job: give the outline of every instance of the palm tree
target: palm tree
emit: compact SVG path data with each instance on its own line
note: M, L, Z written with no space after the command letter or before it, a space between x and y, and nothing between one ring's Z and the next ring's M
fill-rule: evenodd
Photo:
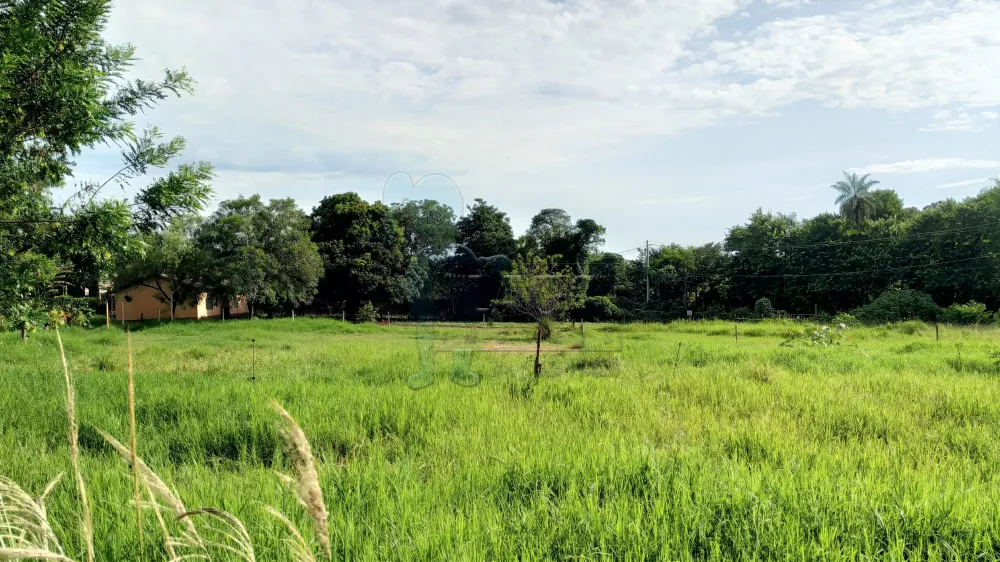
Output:
M870 188L880 183L878 181L869 179L869 173L859 177L857 173L850 173L844 172L845 179L830 186L837 190L839 194L835 202L839 206L842 216L853 219L858 227L874 210L874 204Z

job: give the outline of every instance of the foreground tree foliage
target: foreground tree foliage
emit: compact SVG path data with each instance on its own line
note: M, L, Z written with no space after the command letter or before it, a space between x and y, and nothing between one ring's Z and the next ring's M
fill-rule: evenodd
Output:
M163 143L156 128L137 133L130 118L168 98L192 92L193 80L183 71L166 70L159 80L128 80L123 77L136 56L132 45L110 45L101 38L112 8L108 0L9 0L0 4L0 169L0 315L5 326L28 331L55 305L57 294L83 295L86 289L96 296L99 281L110 273L119 259L143 251L134 242L138 234L159 230L172 215L201 210L210 198L211 166L206 163L186 164L138 192L131 201L98 197L111 182L123 187L154 168L163 168L185 148L181 137ZM55 202L52 190L64 186L74 167L73 158L88 148L109 143L122 147L123 168L109 178L76 183L66 201Z

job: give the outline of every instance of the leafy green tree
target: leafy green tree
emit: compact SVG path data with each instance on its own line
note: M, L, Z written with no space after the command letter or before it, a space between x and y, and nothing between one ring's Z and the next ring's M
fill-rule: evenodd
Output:
M838 195L835 202L840 208L841 215L852 219L856 226L860 226L864 220L870 217L876 208L871 188L880 182L869 179L869 173L859 177L857 173L850 173L844 172L844 179L830 186L837 191Z
M590 255L595 252L604 242L605 228L591 219L581 219L573 223L569 214L561 209L550 208L542 210L534 216L526 233L521 240L521 253L526 254L536 254L544 256L559 256L562 263L573 266L580 275L586 273Z
M572 221L570 216L565 210L556 208L546 208L538 212L531 220L529 227L522 240L522 247L527 252L534 252L540 254L544 254L546 248L556 240L568 238L572 229Z
M488 204L482 199L475 199L474 205L468 207L468 213L458 221L459 243L469 248L479 256L505 255L509 257L513 256L517 248L517 244L508 216L494 206Z
M903 234L902 225L892 220L868 221L859 228L855 227L850 219L830 213L823 213L801 223L789 233L785 248L785 272L788 276L781 281L785 296L783 308L794 313L811 313L816 309L832 313L849 310L867 303L887 289L894 279L893 271L876 271L893 265L893 241Z
M258 195L221 202L218 210L197 230L195 241L199 249L203 253L204 283L209 293L220 298L234 299L238 296L245 296L253 314L255 305L279 306L309 304L316 293L319 280L323 273L323 263L315 243L310 239L310 218L290 199L272 199L266 206Z
M438 258L446 254L455 243L458 235L455 212L452 208L433 200L422 200L391 204L389 215L403 231L407 254L411 257L428 258Z
M878 189L869 192L869 199L872 206L872 211L869 218L873 220L888 220L904 218L909 214L904 207L903 201L894 190L886 189Z
M586 287L572 268L560 266L556 258L530 255L518 257L513 263L509 272L504 273L506 288L505 295L495 301L497 305L512 313L517 317L526 318L536 322L538 334L536 346L535 369L535 376L540 375L540 346L543 328L550 320L563 318L572 309L578 308L583 304L586 294Z
M43 311L54 296L54 286L59 270L54 261L43 255L28 252L4 256L0 261L0 302L3 306L0 317L0 329L8 329L20 331L22 340L27 340L27 335L35 330L39 323L44 321L45 315Z
M370 301L376 306L402 303L406 297L408 284L406 274L410 262L403 231L393 219L389 208L379 202L370 204L355 193L344 193L326 197L313 209L311 216L311 231L323 260L325 274L319 286L318 300L330 310L341 307L353 316L363 302Z
M200 210L210 193L206 188L210 167L203 163L181 170L137 194L133 208L122 201L98 200L102 188L112 182L124 185L153 167L163 167L183 149L183 138L161 143L155 128L136 134L131 118L170 96L191 92L193 82L185 72L167 70L160 81L128 80L123 76L135 58L134 47L109 45L101 38L112 6L107 0L9 0L0 9L0 189L0 256L31 256L17 261L16 269L30 265L38 269L15 281L13 276L0 276L0 295L36 295L29 300L0 296L0 317L24 308L28 302L37 310L53 307L52 295L63 291L82 294L85 286L97 291L98 280L109 272L118 256L130 252L135 232L172 213ZM123 169L103 182L84 181L68 200L58 205L53 199L53 188L64 186L73 171L75 155L102 142L123 145ZM175 178L197 176L198 182L178 182ZM26 283L37 284L28 291Z
M798 225L798 221L794 215L766 213L759 209L751 215L748 224L731 228L722 247L730 256L729 304L734 307L748 306L765 296L780 309L787 310L788 300L783 282L787 264L788 239Z
M592 256L588 268L590 275L587 291L588 296L596 297L603 296L613 299L626 294L631 290L628 272L628 263L622 255L611 253L601 253Z
M912 268L898 273L910 288L930 294L936 303L945 306L974 300L985 304L991 309L1000 308L1000 186L985 189L976 196L963 201L945 200L923 211L907 223L906 236L899 239L893 248L893 265Z

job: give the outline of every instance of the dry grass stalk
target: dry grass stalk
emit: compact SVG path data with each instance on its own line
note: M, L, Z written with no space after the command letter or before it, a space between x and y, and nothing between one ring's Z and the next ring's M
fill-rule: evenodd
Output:
M139 473L152 495L161 501L175 513L178 517L188 511L180 500L166 485L145 463L141 457L135 457L135 463ZM108 433L95 426L96 431L111 445L126 462L132 463L131 451ZM193 523L189 520L185 520L188 527L188 532L197 537L198 535Z
M0 560L12 560L26 558L61 560L66 559L57 538L47 520L44 504L44 498L54 487L63 474L60 474L50 482L40 498L36 500L32 498L12 480L0 476Z
M171 540L171 536L166 526L166 523L161 512L161 505L157 502L153 493L147 485L146 491L150 501L143 503L142 507L152 509L162 532L164 540L164 546L167 551L168 559L172 560L176 558L176 554Z
M82 521L82 532L86 546L87 562L94 562L93 529L90 507L80 467L78 429L76 418L74 388L70 375L63 345L58 328L56 328L56 332L64 373L66 389L66 404L68 427L68 436L72 467L75 478L83 512Z
M251 539L244 525L237 517L226 511L214 508L204 508L184 513L178 519L187 519L194 516L205 515L222 525L211 527L223 540L205 541L205 547L224 551L234 555L247 562L255 562L256 558ZM176 557L176 562L194 557L200 557L199 554Z
M328 526L328 516L323 499L314 460L309 443L304 433L289 413L274 400L270 403L282 419L280 433L285 442L285 450L291 459L296 475L294 489L300 502L313 520L317 539L328 560L331 560L331 549Z
M65 474L64 472L60 472L49 482L37 500L36 503L39 507L42 519L47 520L47 516L45 508L45 500L55 487L61 480Z
M317 562L312 552L304 538L292 522L279 510L272 506L268 505L264 507L266 512L272 515L280 520L291 534L295 540L283 539L289 546L291 550L293 562Z
M141 552L143 545L142 513L139 481L139 472L137 460L137 426L135 414L135 397L133 367L133 359L130 332L127 332L128 367L127 380L128 409L130 436L130 460L133 483L133 490L136 512L139 546Z
M23 549L13 548L0 548L0 561L39 560L53 560L67 562L73 562L72 560L63 555L39 549L35 549L27 548Z

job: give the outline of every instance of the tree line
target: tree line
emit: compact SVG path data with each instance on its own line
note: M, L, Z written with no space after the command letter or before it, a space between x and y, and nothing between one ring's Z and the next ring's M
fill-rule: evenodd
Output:
M906 207L893 190L877 189L871 178L850 173L833 185L837 210L807 219L759 210L724 234L722 242L691 247L667 244L620 254L602 251L605 229L591 218L574 220L562 209L541 209L523 234L515 235L505 212L479 198L466 209L454 209L434 201L413 201L390 205L368 202L352 192L327 196L307 214L290 199L263 200L256 196L221 202L214 214L202 217L213 197L214 168L208 162L182 161L186 139L166 136L156 127L138 130L133 118L174 97L192 94L195 81L183 70L167 69L156 79L129 79L126 73L137 55L132 45L110 45L102 37L112 4L105 0L13 0L0 9L0 217L0 329L28 331L48 322L83 321L102 285L148 284L176 305L204 292L223 299L242 295L261 314L284 314L294 309L364 318L387 312L425 318L520 318L527 309L513 294L550 302L553 288L571 278L555 308L581 319L667 320L688 315L743 317L777 314L854 312L872 321L914 316L933 319L943 306L980 320L1000 306L997 254L1000 183L964 201L945 200L921 209ZM121 168L108 178L77 178L74 157L101 144L121 148ZM511 279L523 275L560 280L529 285ZM135 194L128 199L110 195L116 186ZM161 176L145 185L132 185L154 171Z
M566 290L565 315L587 320L668 320L687 316L745 318L774 315L854 312L867 319L936 318L938 307L972 304L990 311L1000 307L1000 278L997 274L997 242L1000 231L1000 184L960 202L949 199L921 209L907 207L893 190L870 188L878 182L851 173L835 185L840 209L807 219L757 209L743 225L731 227L722 242L688 247L672 244L636 248L629 256L601 251L606 229L592 219L574 220L564 209L539 210L524 233L517 237L505 212L479 198L459 218L452 208L432 200L385 204L367 202L353 192L327 196L308 215L287 198L264 204L257 196L224 202L208 220L195 215L179 217L163 230L146 235L142 242L149 250L117 274L119 285L161 276L188 296L206 292L222 298L244 295L263 312L281 314L292 310L367 318L388 313L438 319L524 319L523 303L508 298L515 285L509 277L529 270L535 278L555 274L574 281ZM873 303L880 303L894 310L873 312Z

